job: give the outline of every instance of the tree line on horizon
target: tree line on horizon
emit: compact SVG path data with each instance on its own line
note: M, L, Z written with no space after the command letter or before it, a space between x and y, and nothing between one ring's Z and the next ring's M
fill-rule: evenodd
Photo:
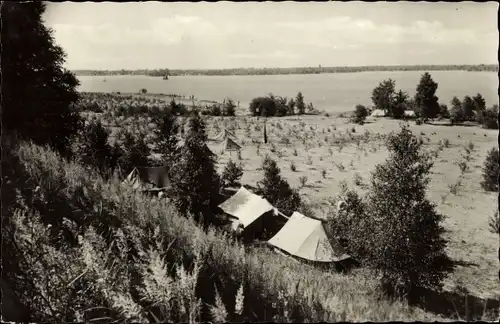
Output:
M149 69L126 70L124 69L118 70L75 70L72 72L79 76L90 76L131 75L142 75L154 77L192 75L205 75L209 76L226 75L264 75L297 74L345 73L386 71L467 71L498 72L499 66L495 64L482 64L478 65L411 65L389 66L357 66L351 67L347 66L329 67L304 67L282 68L245 68L223 69Z

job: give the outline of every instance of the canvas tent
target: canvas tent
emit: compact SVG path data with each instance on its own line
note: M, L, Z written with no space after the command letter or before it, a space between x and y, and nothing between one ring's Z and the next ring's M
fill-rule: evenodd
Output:
M265 199L251 192L242 186L234 195L218 206L224 211L224 212L240 222L243 227L247 227L262 215L271 211L275 212L275 208Z
M280 231L268 241L269 244L291 255L310 261L326 263L343 261L350 258L339 243L333 240L329 240L321 221L307 217L295 211Z
M377 109L373 110L373 111L370 116L373 117L384 117L385 115L385 111L381 109Z
M218 142L223 141L227 138L229 138L233 140L236 140L236 136L231 132L226 129L223 129L220 133L210 140Z
M231 230L242 235L245 240L252 240L256 238L267 240L269 235L274 235L284 223L284 218L280 216L276 208L265 199L251 192L242 186L236 193L227 200L218 206L228 216L231 223Z
M241 150L242 147L229 137L226 137L224 141L221 144L221 150L224 151L237 151Z
M135 189L146 191L150 191L165 190L170 189L171 185L170 179L168 175L168 169L165 165L161 167L135 167L129 174L123 182L131 185Z

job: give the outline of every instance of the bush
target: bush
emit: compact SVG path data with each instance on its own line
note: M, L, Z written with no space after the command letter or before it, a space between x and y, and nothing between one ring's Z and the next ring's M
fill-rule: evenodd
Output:
M498 186L499 164L499 150L495 147L488 151L487 156L484 163L483 170L483 179L481 183L482 188L487 191L498 191Z
M239 184L239 180L240 180L243 174L243 169L241 164L238 165L231 160L229 160L222 174L222 182L223 180L225 186L235 186Z
M368 115L368 111L366 107L362 105L358 105L355 107L354 116L354 122L358 123L359 124L363 124L366 119L366 118Z
M482 110L478 111L477 116L477 120L484 128L489 129L499 129L498 120L498 105L497 107L496 105L491 108L484 110Z
M227 100L226 100L223 106L223 115L226 116L235 116L235 112L236 106L233 100L229 99Z

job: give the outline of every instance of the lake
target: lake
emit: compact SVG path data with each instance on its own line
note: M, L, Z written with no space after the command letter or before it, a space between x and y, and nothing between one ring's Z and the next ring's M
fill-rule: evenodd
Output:
M254 98L272 93L278 96L295 97L300 90L303 94L306 102L312 102L315 108L333 113L352 111L356 104L371 106L371 93L380 81L390 78L396 81L396 90L402 89L413 96L417 85L423 72L406 71L396 72L372 72L296 75L260 75L238 76L177 76L163 81L161 77L135 76L79 76L80 84L79 91L92 92L108 92L119 91L123 93L136 93L144 87L150 93L178 94L188 96L194 95L198 99L221 101L225 98L231 98L236 102L240 101L240 106L246 106ZM499 102L498 93L499 80L496 72L435 71L431 73L433 80L438 83L437 95L440 102L448 105L454 95L461 99L466 95L472 96L479 92L485 98L488 107Z

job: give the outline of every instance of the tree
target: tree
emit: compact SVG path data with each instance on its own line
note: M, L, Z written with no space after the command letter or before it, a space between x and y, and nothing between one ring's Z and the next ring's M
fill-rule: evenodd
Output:
M290 116L295 114L295 106L296 104L293 98L290 98L287 105L287 115L289 115Z
M482 188L487 191L498 191L498 178L500 170L499 165L499 150L495 147L488 151L487 156L484 163L483 170L483 179L481 183Z
M390 114L391 117L396 119L400 119L404 117L407 106L406 107L409 96L405 91L399 90L396 94L394 98L394 102L391 109Z
M302 203L300 196L297 191L292 189L288 183L281 177L280 170L276 162L267 155L266 156L263 161L262 168L264 172L264 178L258 182L258 193L268 200L272 204L286 215L290 215L300 207Z
M480 93L477 93L476 96L475 96L472 98L474 102L474 108L476 112L484 111L486 108L486 104L485 100Z
M235 111L236 105L235 105L233 100L229 99L224 103L223 110L223 115L226 116L235 116Z
M201 221L203 225L207 225L214 220L215 211L219 202L219 195L221 184L220 178L216 171L215 162L215 158L213 154L206 145L207 137L205 124L198 114L189 118L188 127L188 133L184 144L181 149L181 153L176 165L173 166L174 185L177 195L175 202L177 206L182 213L191 213L196 221Z
M302 115L306 113L305 112L306 107L304 102L304 98L301 92L299 92L296 97L296 101L297 113L298 115Z
M81 163L91 166L97 167L101 173L105 173L106 169L110 166L109 153L111 151L111 147L108 142L109 136L109 131L105 129L99 120L95 121L91 121L86 125L84 127L80 135L76 144L77 157Z
M469 96L465 96L462 102L462 110L464 114L464 118L469 121L473 120L475 116L474 112L475 108L475 104L473 99Z
M238 165L235 163L230 159L225 168L222 175L222 179L224 183L225 186L235 186L239 184L239 180L240 180L243 174L243 169L241 164Z
M252 100L249 107L250 113L254 116L275 116L277 108L274 99L269 97L259 97L252 99Z
M498 121L498 105L494 105L493 107L480 111L478 111L477 119L480 124L485 128L490 129L497 129L499 128Z
M442 118L450 118L450 113L446 104L440 104L440 109L439 116Z
M79 84L75 76L63 67L65 55L61 47L55 45L52 35L53 31L43 25L42 15L47 7L43 2L2 2L1 10L2 22L2 51L1 55L2 69L2 117L4 130L15 131L23 138L31 139L38 144L47 144L64 154L69 154L70 140L82 129L84 125L77 112L69 108L80 99L76 89Z
M314 111L315 110L313 105L312 103L308 103L307 107L308 113L312 114Z
M443 216L436 212L435 205L426 198L426 189L430 181L429 174L433 164L430 155L422 151L422 144L411 132L408 126L404 125L399 133L393 133L388 136L387 144L390 155L384 164L376 166L371 182L371 190L368 196L368 216L371 220L367 223L371 230L366 232L371 234L366 244L370 246L371 259L370 263L376 268L382 270L385 284L389 284L402 288L406 292L412 292L414 288L440 289L446 275L447 263L442 261L448 260L445 253L446 242L443 238L444 230L442 226Z
M276 114L278 117L285 116L288 114L288 107L287 100L289 100L285 97L277 97L275 98L275 102L277 109Z
M154 140L156 145L153 152L162 155L162 163L165 165L170 165L177 159L179 151L178 144L179 125L178 125L176 117L168 111L166 111L157 116L153 121L155 125L154 136Z
M465 115L463 110L461 101L455 96L451 101L450 120L452 124L462 123L465 119Z
M438 98L435 94L438 87L438 83L434 82L431 76L427 71L421 77L420 81L416 89L415 99L415 103L424 119L431 118L436 118L439 113L439 109Z
M365 120L368 115L368 111L366 107L362 105L356 105L354 115L354 122L355 122L359 124L363 124Z
M371 98L374 105L376 109L384 110L386 114L392 112L392 107L394 103L395 89L395 81L391 79L387 79L380 83L377 87L373 89Z
M131 132L125 131L123 134L123 146L122 153L118 159L118 164L123 172L127 173L131 171L134 167L142 167L149 166L151 163L149 156L150 156L150 149L142 136L135 137Z

